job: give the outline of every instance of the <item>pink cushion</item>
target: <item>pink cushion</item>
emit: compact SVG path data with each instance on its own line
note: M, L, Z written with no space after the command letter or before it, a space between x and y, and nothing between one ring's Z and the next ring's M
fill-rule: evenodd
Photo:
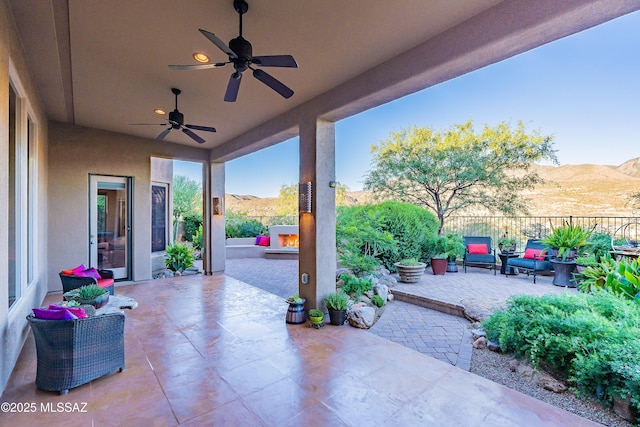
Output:
M35 317L39 319L48 320L74 320L79 318L70 311L66 309L48 309L32 308Z
M525 250L523 257L524 258L529 259L544 260L546 255L546 250L545 250L529 248Z
M261 236L260 240L258 244L260 246L270 246L270 237L268 236Z
M468 253L471 254L487 254L489 253L487 244L468 244L467 249L468 247Z
M98 286L103 287L101 288L106 288L114 284L114 279L110 278L105 278L107 279L98 279L97 282Z
M81 272L87 269L87 267L83 264L80 265L72 269L64 270L60 271L62 272L62 274L70 275L74 275L78 272Z
M96 279L96 280L101 279L101 277L99 273L96 269L92 267L83 271L77 272L73 275L80 277L90 277Z

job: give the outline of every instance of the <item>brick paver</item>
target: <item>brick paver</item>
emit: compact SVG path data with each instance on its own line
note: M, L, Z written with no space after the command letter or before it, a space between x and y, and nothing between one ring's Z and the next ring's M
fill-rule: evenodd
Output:
M472 349L472 341L469 321L463 318L440 312L402 301L395 301L387 305L379 321L368 331L384 338L469 371ZM406 295L430 299L458 305L465 300L482 298L497 301L506 301L511 295L518 294L540 295L548 293L576 292L576 290L557 287L552 284L552 276L539 276L535 285L532 278L525 275L506 277L481 268L469 268L468 272L448 273L443 276L435 276L426 271L420 282L413 284L399 283L392 291L401 292ZM254 286L285 298L298 292L298 260L279 260L256 258L226 260L225 274Z

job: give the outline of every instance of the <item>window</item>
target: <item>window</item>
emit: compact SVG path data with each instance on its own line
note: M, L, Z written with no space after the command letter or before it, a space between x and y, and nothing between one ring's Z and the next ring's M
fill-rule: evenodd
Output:
M37 125L32 118L28 100L24 95L24 90L10 61L9 68L10 75L8 103L9 110L8 151L2 154L6 155L8 159L8 232L8 243L7 247L8 259L6 267L8 274L8 305L10 309L24 293L30 283L34 282L37 270L35 256L37 252L37 240L35 234L37 227L36 205L37 197L37 140L36 135Z
M166 247L167 237L167 185L152 185L152 216L151 220L152 228L152 252L164 251Z
M9 144L8 161L9 165L8 224L8 304L10 308L20 295L19 278L19 231L18 227L19 223L19 158L19 144L18 140L19 132L19 99L11 83L9 86Z

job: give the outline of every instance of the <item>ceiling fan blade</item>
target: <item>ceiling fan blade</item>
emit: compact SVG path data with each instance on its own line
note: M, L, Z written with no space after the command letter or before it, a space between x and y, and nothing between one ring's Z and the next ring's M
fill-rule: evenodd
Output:
M162 124L154 123L131 123L128 125L140 125L157 126L167 126L167 123L160 123Z
M295 93L291 89L275 78L262 70L258 69L253 71L254 77L262 82L271 88L285 98L289 98Z
M186 65L169 65L169 68L176 70L189 70L196 69L194 70L203 69L208 69L221 67L225 65L230 62L221 62L217 63L200 64Z
M192 129L210 132L216 132L216 129L212 127L202 126L189 124L185 124L184 126L190 129Z
M165 130L156 137L156 140L163 140L166 136L171 130L172 129L171 127Z
M242 74L237 72L233 72L231 76L225 94L224 101L229 102L234 102L236 101L242 76Z
M190 137L197 142L201 144L205 143L206 141L196 134L190 130L183 126L182 131Z
M230 49L223 41L214 34L202 29L198 30L208 39L229 56L229 58L234 59L238 58L237 54Z
M251 62L259 66L270 67L283 67L298 68L298 65L292 55L274 55L270 56L254 56Z

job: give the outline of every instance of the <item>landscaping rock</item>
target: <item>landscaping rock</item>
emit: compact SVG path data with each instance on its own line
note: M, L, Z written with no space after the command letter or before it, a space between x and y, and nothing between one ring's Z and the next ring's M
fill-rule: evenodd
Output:
M485 331L482 329L473 329L472 332L473 339L475 340L481 337L486 337L486 331Z
M392 288L396 286L397 286L398 283L396 278L392 276L388 275L386 275L378 278L378 282L382 285L386 285L388 288Z
M482 349L486 348L487 344L487 340L486 337L480 337L474 341L473 344L473 348L478 349Z
M506 308L505 302L496 298L468 298L460 301L464 308L465 317L472 321L482 321L488 318L497 310Z
M502 352L501 348L499 344L493 341L489 341L487 345L487 348L491 351L495 352L500 353Z
M378 295L382 298L383 301L386 301L388 296L389 290L389 288L385 285L380 283L374 286L374 293Z
M349 322L351 326L363 329L369 329L374 323L376 314L376 310L372 307L361 304L354 304L347 312Z
M537 370L528 364L519 362L520 363L514 364L512 360L509 366L511 370L519 374L523 378L530 382L541 386L545 389L557 393L562 393L568 389L564 384L542 371ZM515 370L511 368L513 363Z
M166 269L164 273L164 274L166 278L170 278L174 277L174 272L172 270L168 269Z
M363 303L367 305L372 305L372 303L371 298L370 298L366 295L360 295L358 298L358 303Z
M387 297L387 301L391 302L392 301L393 301L395 297L394 296L392 293L389 293Z

